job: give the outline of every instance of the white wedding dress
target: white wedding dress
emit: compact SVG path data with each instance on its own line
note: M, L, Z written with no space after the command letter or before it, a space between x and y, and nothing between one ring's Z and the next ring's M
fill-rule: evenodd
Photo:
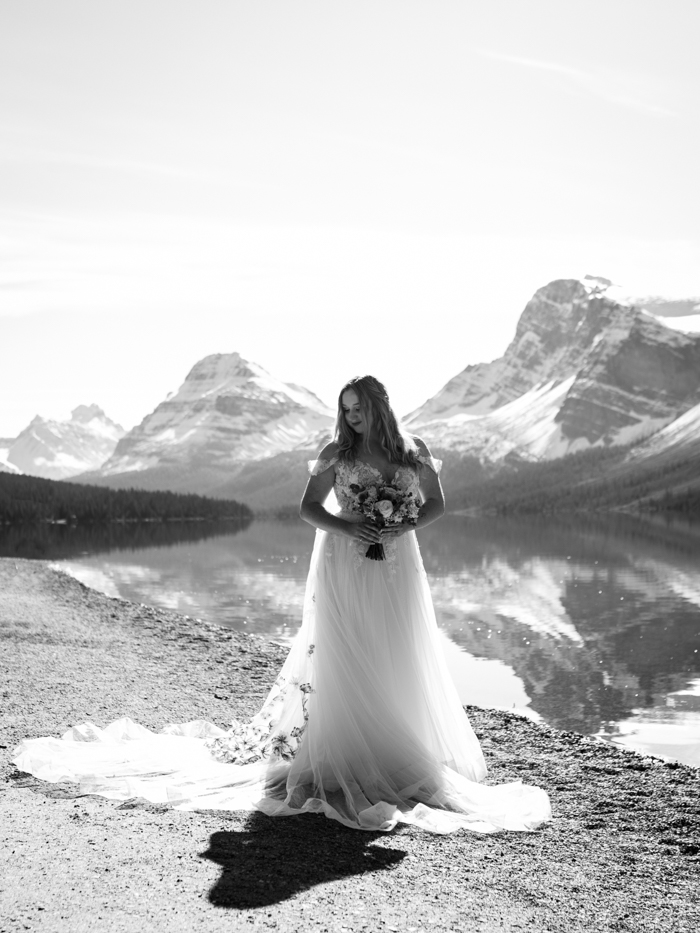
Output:
M155 802L168 802L180 809L257 809L274 817L316 811L353 828L390 831L399 820L441 833L463 828L479 832L534 829L550 817L549 799L543 790L516 782L493 787L478 783L487 772L479 744L460 702L444 661L427 580L413 530L385 543L386 561L365 559L366 542L317 530L307 585L302 626L260 712L247 724L234 723L228 732L204 721L167 725L157 734L124 718L102 730L89 723L73 728L60 739L44 738L23 741L13 761L18 768L45 780L77 782L83 791L115 799L142 797ZM312 474L337 466L334 489L343 517L357 521L350 484L366 487L382 479L375 469L360 461L351 466L335 460L311 462ZM393 483L417 492L418 477L414 468L400 467ZM439 462L424 458L422 469L439 469Z

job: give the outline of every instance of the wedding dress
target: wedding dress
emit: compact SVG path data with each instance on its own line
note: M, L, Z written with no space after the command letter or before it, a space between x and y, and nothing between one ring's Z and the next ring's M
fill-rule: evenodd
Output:
M89 723L75 727L59 739L45 738L23 741L14 760L18 768L45 780L79 782L82 791L120 800L139 796L155 802L168 802L180 809L257 809L274 817L316 811L351 827L366 830L391 830L399 820L442 833L464 828L479 832L532 830L551 817L548 797L543 790L517 782L496 786L479 784L487 771L480 747L462 707L444 661L427 580L414 531L385 542L386 560L366 560L367 542L317 530L308 579L301 628L262 709L248 724L234 723L228 732L204 721L167 725L157 734L124 718L102 730ZM337 465L334 487L342 518L360 520L351 488L384 481L369 463L332 461L311 461L313 475ZM399 467L393 485L405 491L418 491L418 474L412 467ZM439 470L439 462L423 457L423 469Z

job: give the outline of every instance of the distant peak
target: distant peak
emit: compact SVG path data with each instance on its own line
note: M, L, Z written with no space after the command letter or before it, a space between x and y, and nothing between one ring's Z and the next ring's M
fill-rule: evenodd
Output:
M245 359L237 351L227 354L212 354L201 359L194 365L186 377L186 381L196 381L213 378L222 379L233 377L242 378L251 378L265 373L262 367Z
M557 292L569 292L583 294L584 292L589 294L594 293L599 294L605 292L610 289L614 290L620 288L607 278L587 274L580 278L576 278L556 279L551 281L546 285L537 290L536 294L538 293L554 291Z
M539 297L544 297L550 300L557 301L563 301L571 299L573 297L584 297L589 290L581 279L556 279L537 289L533 296L533 300Z
M86 423L97 417L97 418L108 419L105 413L99 405L94 404L88 405L80 405L71 411L71 420Z
M607 278L587 274L581 278L563 279L553 280L536 291L533 300L544 299L555 303L586 302L592 299L604 299L619 306L631 306L632 302L628 293L624 289Z

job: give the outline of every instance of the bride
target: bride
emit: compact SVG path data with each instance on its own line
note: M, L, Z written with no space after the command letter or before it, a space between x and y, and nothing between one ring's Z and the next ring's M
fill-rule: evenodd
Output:
M301 504L300 516L318 529L306 589L302 625L280 673L259 713L248 724L234 722L227 732L207 722L166 725L158 735L124 718L102 730L88 723L70 730L61 740L46 738L23 741L14 760L18 768L47 780L80 782L82 791L119 799L138 796L184 809L257 809L274 816L316 811L353 828L390 831L399 820L441 833L465 828L480 832L531 830L550 818L549 800L543 790L516 782L497 786L479 784L487 772L481 750L446 669L430 594L414 530L438 520L445 510L438 467L422 440L402 434L383 385L371 375L350 380L340 392L335 438L309 466L311 474ZM409 520L396 523L369 520L366 505L380 498L380 515L414 504ZM340 510L333 514L325 506L333 490Z

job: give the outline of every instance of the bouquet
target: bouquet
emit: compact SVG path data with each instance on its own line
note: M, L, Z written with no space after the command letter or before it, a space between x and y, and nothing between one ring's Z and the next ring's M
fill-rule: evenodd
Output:
M363 515L379 528L404 523L416 526L420 504L420 499L416 493L403 490L392 483L374 484L367 487L351 484L350 489L356 497L354 510ZM384 547L380 542L369 546L365 556L373 560L385 560Z

